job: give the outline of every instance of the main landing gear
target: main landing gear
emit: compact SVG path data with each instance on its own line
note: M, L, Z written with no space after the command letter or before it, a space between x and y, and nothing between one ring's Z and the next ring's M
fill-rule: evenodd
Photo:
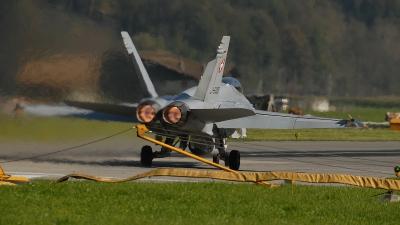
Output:
M236 150L232 150L230 153L226 152L224 153L225 157L223 157L222 159L221 154L214 155L213 158L213 162L219 164L220 159L225 161L225 166L226 166L233 170L239 170L240 164L240 152Z
M170 156L170 154L172 150L168 149L169 148L162 147L160 151L157 151L153 152L151 146L150 146L147 145L142 147L140 156L141 158L141 164L146 167L150 167L154 158L162 158ZM165 144L172 145L174 140L175 139L167 138L166 137Z
M147 145L142 147L140 157L141 155L141 163L143 166L150 167L152 163L153 159L153 154L151 146L150 146Z
M216 148L217 148L219 153L218 154L213 156L213 162L219 164L220 159L221 160L225 161L225 166L226 166L233 170L239 170L240 164L240 152L236 150L232 150L229 154L226 149L227 147L225 138L216 138L215 141Z
M220 159L221 160L225 161L225 166L226 166L233 170L239 170L240 164L240 154L238 150L233 150L228 153L226 150L227 145L225 143L225 138L215 138L215 145L218 150L218 154L213 156L213 162L219 164ZM147 145L142 147L141 154L140 153L141 159L141 163L143 166L150 167L154 158L162 158L170 156L171 150L163 146L160 151L153 152L150 146ZM169 145L173 144L174 139L168 138L165 140L165 144ZM184 150L188 143L184 143L179 147Z

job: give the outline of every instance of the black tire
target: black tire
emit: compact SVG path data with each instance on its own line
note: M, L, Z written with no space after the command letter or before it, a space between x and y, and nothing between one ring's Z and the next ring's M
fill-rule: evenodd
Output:
M147 146L143 146L141 150L141 163L143 166L150 167L152 165L153 155L152 148L150 146L146 145Z
M240 155L239 151L235 150L232 150L229 155L229 168L233 170L239 170L240 164Z
M214 155L213 157L213 161L214 163L219 164L219 159L218 155Z
M225 166L228 167L229 167L229 156L230 155L226 154L224 162L225 162Z

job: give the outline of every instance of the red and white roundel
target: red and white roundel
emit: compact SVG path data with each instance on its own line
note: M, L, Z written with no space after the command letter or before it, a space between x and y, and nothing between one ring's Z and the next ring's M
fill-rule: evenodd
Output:
M226 60L224 59L223 59L220 64L218 69L218 73L220 73L222 70L224 66Z

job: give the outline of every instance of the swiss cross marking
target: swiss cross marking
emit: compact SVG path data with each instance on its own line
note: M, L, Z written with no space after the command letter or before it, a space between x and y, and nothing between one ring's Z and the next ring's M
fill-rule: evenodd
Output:
M224 59L223 59L220 64L218 69L218 73L220 73L222 70L224 66L226 60Z

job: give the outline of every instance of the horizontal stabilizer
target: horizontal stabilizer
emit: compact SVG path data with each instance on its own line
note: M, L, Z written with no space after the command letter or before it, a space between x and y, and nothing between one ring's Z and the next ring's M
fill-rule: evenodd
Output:
M136 119L136 104L134 105L118 105L114 104L96 103L84 102L68 101L64 101L67 105L84 109L91 110L97 112L120 116L125 117L125 118Z
M241 108L229 108L225 109L191 109L190 112L195 115L198 119L205 123L210 123L223 121L228 120L251 116L255 115L255 114L252 110Z
M343 120L327 118L316 117L310 116L303 116L288 114L271 112L256 110L256 115L251 116L239 119L234 119L217 123L218 128L242 128L275 129L302 129L325 128L344 128L348 120Z

